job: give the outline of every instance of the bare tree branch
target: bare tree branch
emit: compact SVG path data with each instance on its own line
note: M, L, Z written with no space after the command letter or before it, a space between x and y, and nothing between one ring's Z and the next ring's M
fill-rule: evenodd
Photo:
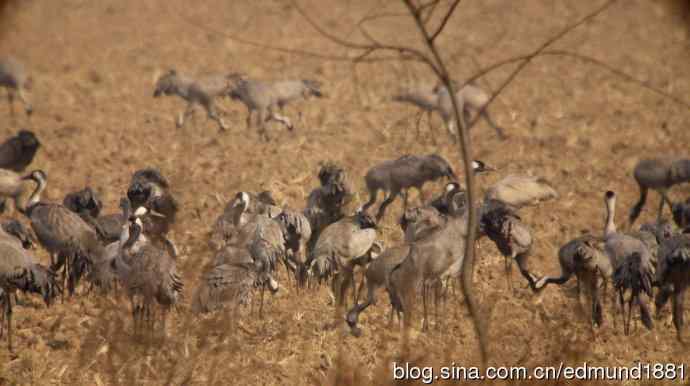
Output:
M438 67L436 73L449 92L459 139L460 151L463 162L467 195L468 218L467 233L465 240L465 248L461 271L462 279L462 289L473 323L474 328L478 338L483 368L488 365L488 332L480 314L480 310L473 289L474 246L476 237L477 223L477 213L474 209L475 196L474 177L471 165L472 155L466 123L463 118L462 109L458 104L455 91L444 62L434 42L434 38L429 34L419 14L410 0L403 0L414 19L420 32ZM444 18L443 27L457 6L452 6Z
M368 56L375 52L375 49L372 48L372 49L365 50L362 54L354 58L353 60L355 63L359 63L366 59Z
M378 14L374 14L375 11L384 9L387 7L383 4L385 0L378 0L380 1L373 2L372 6L369 8L360 21L349 30L344 36L348 39L358 30L361 32L361 28L360 25L363 25L367 21L371 21L386 17L389 13L385 12ZM345 49L345 53L347 53L348 47L342 47Z
M181 15L175 15L188 24L200 29L234 41L238 43L267 50L337 62L376 63L398 60L426 62L417 56L398 52L397 55L371 57L380 47L371 47L361 48L364 52L355 56L341 55L330 55L306 50L281 47L254 41L201 24ZM533 54L522 55L505 59L482 69L467 79L465 85L497 69L506 65L523 61L529 59L531 60L539 56L570 56L606 69L615 75L649 90L684 107L690 107L690 102L682 99L674 95L654 87L600 60L576 53L558 50L545 50L535 55ZM403 14L392 14L378 15L384 17L402 16ZM472 126L476 122L475 118L468 126ZM394 50L391 46L389 50Z
M540 56L561 56L572 57L585 62L599 66L628 81L636 84L676 103L689 109L690 109L690 102L662 90L632 76L612 66L611 66L600 60L589 56L564 50L546 50L541 52Z
M195 21L187 17L180 15L176 15L184 22L199 29L227 38L241 44L256 47L261 49L290 54L337 62L351 62L362 55L353 56L343 55L330 55L317 52L300 49L296 49L281 47L254 41L210 27L204 24ZM370 63L395 60L399 60L402 58L398 55L392 56L385 56L373 58L361 59L360 62L365 62Z
M462 265L462 287L479 341L483 364L485 367L488 360L488 350L487 333L485 329L485 324L481 319L478 306L474 297L472 282L474 263L474 242L476 234L477 214L474 210L474 183L471 168L471 150L467 129L468 125L464 121L456 97L451 98L460 143L460 148L465 170L465 176L467 189L468 213L468 229L465 248L465 258ZM602 6L573 24L565 28L538 48L531 54L525 57L497 91L493 93L488 103L483 106L480 113L507 87L532 59L542 53L548 47L579 26L591 20L602 13L618 0L610 0ZM419 14L410 0L403 0L417 24L418 28L424 39L438 67L436 72L452 97L456 95L446 67L434 42L435 36L429 34ZM450 18L455 6L451 8L445 19ZM474 124L481 114L477 114L475 118L469 125Z
M529 55L524 56L522 61L503 83L491 96L488 101L478 112L468 125L470 126L474 125L481 115L495 99L535 57L540 55L551 45L562 38L571 31L580 26L593 19L605 11L618 1L616 0L609 0L594 11L584 16L583 18L567 27L544 43ZM477 78L475 75L462 85L462 87L469 82Z
M440 3L440 0L432 0L425 4L421 4L421 2L418 8L417 7L417 12L419 13L421 18L424 20L426 18L421 14L428 9L430 10L430 11Z
M357 27L362 35L373 45L376 46L381 46L382 44L369 33L364 26L366 21L368 21L364 18L357 23ZM372 52L376 50L372 46L372 50L366 50Z
M423 22L426 26L431 19L437 7L440 2L440 0L433 0L429 2L429 3L421 5L418 10L421 16L428 7L428 11L427 11L425 16L422 16L423 20Z
M333 42L345 47L353 49L364 50L370 49L372 46L367 44L355 42L343 39L335 35L330 33L317 24L299 5L295 0L291 0L291 4L304 19L320 34Z
M416 60L427 64L452 95L457 95L447 69L435 42L445 28L461 0L454 0L434 31L430 34L427 25L440 0L432 0L428 3L417 6L413 4L413 0L402 0L415 22L431 55L416 48L382 43L372 36L362 26L366 21L375 19L375 17L360 21L358 25L368 43L362 43L341 38L327 31L317 23L297 4L296 0L289 0L296 10L320 35L342 47L361 52L358 56L330 56L302 50L294 50L257 43L220 32L221 34L242 43L268 49L331 60L345 61L354 60L354 63L400 59L405 60ZM475 193L473 174L471 168L471 151L468 127L472 126L482 114L478 114L469 124L465 122L456 98L450 98L453 107L455 123L458 128L459 145L464 168L469 211L468 216L468 230L465 242L465 256L462 268L462 287L480 345L482 360L484 367L488 362L488 347L486 325L481 319L477 302L473 292L474 242L476 234L477 214L474 210ZM496 91L492 93L490 100L480 109L481 113L488 107L534 58L547 55L570 56L605 68L617 75L651 90L684 106L688 106L687 102L646 84L596 59L575 53L558 50L547 50L547 48L576 28L598 16L618 1L609 0L600 7L573 24L568 26L530 53L506 59L482 69L466 80L464 85L500 67L515 63L519 64ZM397 56L372 57L377 51L394 52ZM427 15L422 11L428 9ZM205 25L198 27L208 29Z
M326 31L311 18L306 13L297 3L296 0L291 0L292 4L300 15L320 34L335 43L348 48L367 51L372 50L392 51L402 54L408 54L415 57L421 61L427 63L438 75L438 70L435 63L426 55L421 51L417 49L409 47L385 44L367 44L349 41L340 38Z
M386 12L388 13L381 13L368 16L365 17L361 19L358 23L358 25L362 25L366 23L370 23L370 22L386 18L406 17L409 15L405 13Z
M455 0L448 11L445 15L441 22L441 23L437 28L435 32L431 34L430 39L433 42L441 33L447 24L450 18L459 4L460 4L461 0Z

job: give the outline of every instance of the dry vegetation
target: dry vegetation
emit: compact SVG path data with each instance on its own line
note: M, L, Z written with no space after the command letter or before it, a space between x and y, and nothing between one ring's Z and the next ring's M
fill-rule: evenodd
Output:
M278 201L300 209L316 180L319 161L330 159L344 164L355 182L361 204L366 199L363 175L372 164L407 153L439 152L460 168L457 148L447 140L436 117L438 146L426 128L421 139L414 138L414 111L388 101L400 85L434 79L422 64L394 62L359 65L258 48L213 32L218 31L272 45L334 55L345 55L345 50L321 38L285 0L245 2L212 0L192 3L180 0L58 1L21 1L10 22L3 21L0 53L12 53L27 63L33 73L34 117L12 122L4 105L0 103L0 133L5 138L22 126L34 129L43 144L32 166L44 169L50 178L45 200L61 201L65 193L91 184L102 196L106 212L114 212L133 170L147 166L158 166L169 178L182 207L173 236L183 252L180 270L186 283L187 303L210 253L206 245L208 230L226 202L238 190L271 189ZM0 384L387 384L391 359L404 359L421 364L480 363L474 333L461 300L451 299L440 329L411 335L412 344L404 346L401 332L386 327L388 306L385 296L359 319L365 335L351 338L341 325L331 329L333 315L326 288L299 294L290 287L269 300L264 321L245 314L192 317L184 307L170 319L171 338L133 339L127 301L81 295L47 310L31 297L15 310L17 356L13 356L0 344ZM536 58L493 104L492 114L511 138L501 143L483 121L471 132L475 156L501 169L498 174L477 178L480 188L513 171L540 174L556 184L562 199L525 212L524 219L537 234L530 266L540 274L558 272L557 248L584 229L603 231L602 191L616 189L622 213L634 203L638 193L630 171L639 157L674 154L688 156L690 110L598 67L572 58L551 56ZM575 312L573 291L550 288L537 296L522 288L514 295L504 286L503 259L493 245L483 240L477 256L476 286L480 303L489 317L491 364L536 366L567 360L613 365L630 365L633 361L690 362L690 350L676 342L668 311L652 332L638 327L629 338L612 326L607 298L605 325L592 335L585 312ZM690 30L676 23L679 8L665 7L662 1L632 0L621 2L596 20L573 31L555 46L595 57L687 102L690 95ZM200 110L184 129L175 129L174 117L185 105L176 98L152 99L153 77L172 66L191 73L242 71L263 78L307 77L322 80L329 99L287 107L292 117L302 110L295 134L271 123L273 142L265 143L244 128L245 107L225 100L219 103L232 129L221 134ZM439 41L455 76L461 80L487 64L535 50L546 39L599 5L601 1L552 1L464 0ZM304 0L299 2L318 22L343 36L355 36L353 24L373 10L371 1ZM370 32L388 42L422 44L409 17L371 22ZM403 237L395 221L401 207L400 200L389 207L382 229L386 245L400 243ZM482 86L499 84L512 68L507 65L479 81ZM377 2L380 12L405 12L397 3ZM686 198L690 190L686 185L670 192L674 199ZM643 220L655 218L655 197L643 212Z

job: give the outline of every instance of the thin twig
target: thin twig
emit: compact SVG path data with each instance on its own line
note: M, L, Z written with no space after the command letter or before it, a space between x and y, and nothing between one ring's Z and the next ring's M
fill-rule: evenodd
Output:
M439 1L434 0L417 7L409 0L403 0L423 37L427 47L432 55L415 48L381 43L362 29L365 38L369 40L369 44L351 41L330 33L316 23L294 0L290 0L297 11L320 35L340 46L362 52L355 56L334 56L302 50L288 49L255 42L217 31L190 21L186 21L200 28L213 31L241 43L272 50L335 61L373 62L388 60L416 60L426 63L444 84L452 95L456 94L442 58L434 42L440 36L461 1L454 0L435 31L430 34L425 25L432 18L428 13L426 21L420 10L430 6L432 13ZM609 0L604 5L575 23L565 28L529 54L506 59L482 69L467 80L466 84L500 67L514 63L519 64L480 110L472 122L468 124L464 122L455 98L451 98L464 166L469 208L474 208L474 185L473 174L470 169L471 161L471 150L467 128L475 123L485 109L490 105L533 59L545 55L553 55L570 56L600 66L625 79L638 84L684 106L690 105L679 98L652 87L637 79L596 59L570 52L546 49L579 26L591 20L612 6L618 0ZM483 364L488 362L488 352L486 327L480 318L472 286L474 259L474 240L476 231L477 213L470 209L469 214L465 256L462 269L462 287L479 341ZM379 51L395 52L394 56L372 56Z
M428 11L427 11L425 16L421 16L423 18L423 22L426 26L428 23L432 18L435 11L437 7L440 2L440 0L433 0L429 2L429 3L421 5L418 10L419 14L422 15L428 7ZM407 13L406 16L408 16Z
M471 55L468 56L474 65L475 70L477 70L481 68L481 66L475 56ZM486 89L487 90L491 93L493 93L493 87L487 78L488 77L483 77L482 80L484 81ZM473 125L478 121L474 121L472 126L468 124L468 131L472 130Z
M599 66L628 81L636 84L661 96L671 100L680 105L690 109L690 102L664 91L632 76L614 67L609 65L598 59L585 55L564 50L546 50L540 53L540 56L561 56L572 57L591 64Z
M364 15L362 20L368 19L369 20L376 20L378 19L372 16L377 16L373 13L377 10L385 9L385 5L382 3L386 0L380 0L373 3ZM346 38L350 38L354 33L360 29L359 25L363 22L360 19L360 22L352 27L346 35L345 34ZM356 66L358 62L356 60L352 66ZM344 47L345 53L347 53L348 48ZM384 13L380 15L386 15Z
M549 39L529 55L525 55L520 63L517 67L508 77L503 83L491 96L488 102L483 105L479 110L476 115L467 126L473 126L480 118L482 114L495 99L515 78L532 60L542 54L551 45L562 38L571 31L580 26L593 19L605 11L619 0L608 0L606 3L594 11L588 14L578 21L565 28L560 32ZM475 76L466 81L460 88L477 77ZM517 58L512 58L511 61L518 61Z
M373 37L365 27L364 18L357 23L357 27L362 35L373 45L376 46L380 46L381 44L378 40ZM373 48L367 51L375 52L375 48L371 47Z
M438 67L436 73L449 92L459 139L459 145L465 173L465 182L467 194L468 220L467 233L465 239L465 248L461 271L463 292L479 342L482 364L485 368L488 363L488 334L479 312L479 308L473 290L474 242L476 237L477 219L477 214L474 208L474 178L471 166L471 149L466 124L463 119L454 88L445 65L431 35L427 31L425 26L410 0L403 0L409 9L428 48L431 52ZM453 5L443 19L447 20L456 8Z
M386 44L365 44L346 40L328 32L320 26L310 17L306 13L297 3L296 0L291 0L292 5L303 18L320 34L335 43L342 46L352 49L370 51L368 50L376 51L376 50L396 52L400 54L408 54L415 57L421 61L426 63L435 69L435 63L421 51L417 49L409 47Z
M361 19L358 23L358 25L368 23L385 18L389 18L404 17L409 16L405 13L385 12L387 13L381 13L368 16Z
M208 26L197 22L185 16L177 15L181 20L190 25L205 31L213 33L227 38L238 43L262 49L313 58L338 62L350 62L359 55L354 57L345 55L331 55L300 49L295 49L272 45L254 41L237 36ZM400 56L394 56L370 58L361 61L372 63L384 61L399 60Z
M417 7L416 12L419 13L421 18L425 21L426 21L424 16L422 15L424 11L425 11L432 8L437 6L440 2L440 0L432 0L425 4L421 4ZM406 16L408 15L407 13Z
M306 50L281 47L254 41L201 24L179 14L175 15L186 23L199 29L221 36L239 43L267 50L337 62L376 63L399 60L408 61L422 61L415 55L404 53L395 55L370 57L380 47L361 48L364 52L355 56L339 55L330 55ZM520 62L527 59L533 59L540 56L571 56L609 70L613 74L647 89L684 107L690 107L690 102L685 101L678 97L654 87L600 60L583 55L566 51L554 50L545 50L536 55L532 54L517 56L500 61L482 69L468 78L465 83L469 83L499 68L509 64ZM394 17L393 13L384 16Z
M433 34L431 34L430 39L433 43L435 40L441 33L447 24L450 18L459 4L460 4L461 0L455 0L451 6L449 10L445 15L441 22L441 23Z

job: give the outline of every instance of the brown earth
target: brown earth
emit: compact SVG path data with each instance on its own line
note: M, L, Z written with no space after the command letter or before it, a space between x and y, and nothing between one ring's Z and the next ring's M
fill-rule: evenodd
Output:
M32 91L35 113L30 122L20 113L16 122L1 108L2 135L8 136L22 126L34 129L44 144L31 167L45 169L50 179L44 200L60 202L65 193L90 184L100 192L108 213L115 210L132 172L144 166L158 166L171 181L182 208L174 235L184 254L180 262L188 300L197 284L201 266L208 261L207 232L229 197L239 190L272 189L281 203L302 209L321 160L336 160L346 167L364 202L363 174L374 163L406 153L440 152L461 170L458 152L434 117L435 136L424 122L422 137L416 139L413 108L390 103L388 97L401 86L434 78L422 64L391 62L357 65L242 44L229 35L277 46L331 55L348 53L316 33L287 1L99 1L23 1L3 23L0 53L16 55L29 66L34 79ZM483 121L472 132L474 157L501 168L499 173L478 179L483 187L510 173L540 174L556 184L561 199L524 210L524 218L536 232L536 248L530 264L537 273L558 273L557 248L582 230L602 231L604 190L617 190L622 217L638 196L630 170L641 157L665 155L687 156L690 122L690 42L680 9L665 7L662 2L631 0L619 3L593 21L574 30L553 47L592 56L686 102L684 106L592 64L568 57L537 57L492 105L493 118L506 128L510 140L501 143ZM267 305L263 321L254 315L194 317L183 308L169 320L170 338L143 342L132 339L128 303L81 295L47 310L37 299L24 296L25 306L15 307L16 356L0 348L0 384L332 384L384 384L390 380L390 359L403 358L421 364L479 364L475 336L461 297L450 298L439 329L414 336L406 348L398 328L388 328L386 295L361 318L364 336L351 338L342 327L330 328L334 313L325 288L299 293L285 286ZM689 349L678 343L668 314L648 332L639 323L629 337L613 326L608 299L605 325L592 334L585 311L577 308L572 289L549 288L537 297L521 284L513 295L506 287L501 256L491 243L482 241L475 283L483 310L489 313L491 364L536 366L576 360L602 365L631 365L633 361L690 363ZM302 112L296 134L271 124L272 142L261 142L255 130L244 128L245 108L231 101L220 101L232 130L224 134L199 111L185 129L175 129L174 116L185 107L179 98L152 99L153 77L172 66L191 74L238 71L269 79L310 77L323 81L329 98L290 106L286 113L295 118ZM592 0L573 2L478 0L463 2L438 42L455 76L462 80L487 65L531 50L602 3ZM312 0L299 3L323 26L341 36L361 40L354 27L357 20L372 12L404 12L398 3ZM370 22L370 32L383 41L422 46L412 21L406 16ZM387 246L401 242L402 236L394 221L401 211L398 202L391 207L381 230ZM513 68L506 65L478 82L495 89ZM641 220L653 219L658 197L653 193ZM684 199L690 190L680 186L671 192L673 199ZM438 185L425 188L428 196Z

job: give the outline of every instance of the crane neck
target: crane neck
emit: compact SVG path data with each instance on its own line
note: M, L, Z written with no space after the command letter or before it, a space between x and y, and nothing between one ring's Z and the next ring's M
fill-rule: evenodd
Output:
M615 197L611 197L606 199L606 220L604 232L604 237L608 237L617 232L617 229L615 223Z
M128 249L133 247L135 243L139 240L142 235L143 226L142 226L141 222L138 218L137 220L131 223L128 228L131 228L131 230L129 229L121 235L121 241L124 236L124 233L126 233L128 237L122 246L122 249Z
M20 203L19 204L17 209L23 214L29 217L33 209L40 201L40 197L42 193L46 187L46 181L43 179L33 179L36 183L36 187L29 197L26 202Z
M240 226L244 225L242 222L242 217L248 210L251 198L246 192L242 192L239 202L235 202L234 206L233 221L235 226Z

